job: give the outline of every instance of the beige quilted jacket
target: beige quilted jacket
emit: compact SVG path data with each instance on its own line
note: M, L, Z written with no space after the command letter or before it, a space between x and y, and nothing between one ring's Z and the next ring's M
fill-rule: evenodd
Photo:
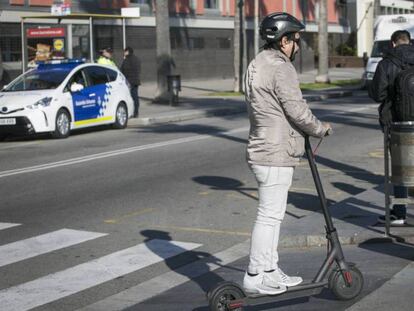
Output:
M245 94L250 122L249 142L247 148L247 161L251 164L274 166L296 166L304 152L304 135L323 137L326 131L322 124L312 113L302 96L296 71L290 60L282 52L274 50L263 50L249 65L245 77Z

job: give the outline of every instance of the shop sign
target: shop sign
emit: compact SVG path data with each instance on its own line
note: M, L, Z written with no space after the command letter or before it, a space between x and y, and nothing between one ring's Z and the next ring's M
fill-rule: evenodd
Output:
M35 38L60 37L64 37L65 35L65 28L33 28L31 29L27 29L27 37L30 38Z
M57 51L64 51L64 40L62 39L54 39L53 44L54 50Z

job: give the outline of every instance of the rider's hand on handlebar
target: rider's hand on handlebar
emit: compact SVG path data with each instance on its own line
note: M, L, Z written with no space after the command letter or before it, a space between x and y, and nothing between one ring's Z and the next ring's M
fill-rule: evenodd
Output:
M331 124L327 122L324 122L322 123L326 131L325 132L325 136L331 135L333 131Z

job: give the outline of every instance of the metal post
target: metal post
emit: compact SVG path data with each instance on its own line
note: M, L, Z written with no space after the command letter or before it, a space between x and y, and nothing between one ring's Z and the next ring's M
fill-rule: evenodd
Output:
M68 24L67 27L67 48L66 46L67 54L67 58L73 58L73 39L72 24Z
M126 46L126 23L125 18L122 18L122 25L123 41L123 50L125 50Z
M90 43L90 62L93 63L94 61L94 54L93 37L93 18L91 17L89 17L89 21Z
M24 22L24 18L22 18L21 23L21 39L22 57L22 72L24 73L26 70L26 58L25 43L25 39Z
M390 184L389 179L390 181L389 174L389 128L388 126L384 126L384 177L384 182L385 204L385 234L388 238L390 235Z

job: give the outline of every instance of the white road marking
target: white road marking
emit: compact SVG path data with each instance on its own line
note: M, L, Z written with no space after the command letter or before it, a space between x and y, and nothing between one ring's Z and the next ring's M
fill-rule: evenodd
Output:
M107 310L116 311L125 309L131 307L148 299L197 277L220 268L248 255L250 247L250 239L238 244L228 249L213 255L177 269L177 270L168 272L114 295L78 310L79 311L100 311Z
M152 240L145 243L140 244L76 266L26 283L5 289L0 291L0 303L2 311L28 310L62 298L92 287L165 260L181 253L197 248L200 244L181 242L162 240Z
M19 241L0 246L0 267L20 261L40 255L77 244L107 235L108 234L66 229L62 229L57 231L56 231Z
M10 228L21 225L22 224L10 223L0 223L0 230L2 230Z
M225 135L241 132L248 130L248 127L244 127L224 132L217 133L217 136L211 135L200 135L187 137L173 140L150 144L145 145L126 148L105 152L75 158L28 167L17 169L2 171L0 173L0 178L27 173L50 169L65 166L72 165L85 162L92 161L105 158L117 156L134 152L153 149L174 145L186 143L203 140Z

